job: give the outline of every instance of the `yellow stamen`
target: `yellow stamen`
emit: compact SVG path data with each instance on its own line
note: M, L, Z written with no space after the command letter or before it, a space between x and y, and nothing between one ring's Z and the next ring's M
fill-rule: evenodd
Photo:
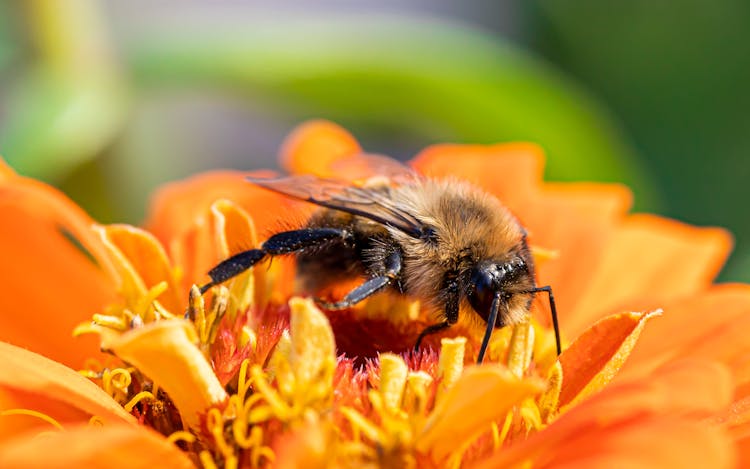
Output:
M528 399L522 403L519 409L520 416L527 428L527 432L531 430L539 430L542 426L542 422L539 410L533 399Z
M208 450L204 450L200 452L199 457L201 463L204 469L218 469L218 467L214 461L211 454Z
M255 332L250 328L244 325L241 330L240 335L238 341L238 347L243 348L249 344L250 344L250 349L253 350L256 348L257 342L257 336Z
M528 320L514 326L511 338L508 356L508 367L517 377L522 377L529 366L531 361L534 341L534 329Z
M383 400L385 408L392 413L400 409L402 397L406 383L408 368L402 357L389 353L385 353L380 355L380 385L379 390Z
M262 368L258 365L255 365L251 367L250 373L255 387L255 391L263 395L265 400L273 410L276 417L283 421L288 419L290 417L291 409L284 402L279 395L270 385L263 374Z
M493 451L497 451L502 443L500 436L500 431L497 422L492 422L491 425L491 432L493 443Z
M251 462L254 467L262 467L261 460L262 458L266 458L270 463L274 462L276 457L274 452L268 446L264 446L253 448L251 455Z
M224 420L220 410L217 408L210 408L206 417L206 426L208 430L213 437L215 445L222 454L225 460L234 455L234 450L227 442L224 437Z
M103 427L104 425L104 421L100 416L94 415L89 420L89 425L92 426Z
M213 343L218 332L219 326L227 311L229 299L227 295L219 295L216 300L212 308L209 320L210 327L207 332L207 336L205 338L205 342L209 344Z
M348 407L342 407L340 411L358 433L364 434L366 438L382 447L384 442L385 438L381 430L357 411Z
M169 443L175 444L180 441L187 442L185 443L191 444L196 441L196 437L191 433L186 431L177 431L171 434L166 438Z
M403 400L403 409L416 420L417 423L421 423L422 419L425 415L427 400L428 388L433 384L433 378L427 373L422 370L417 372L408 372L406 387Z
M142 391L135 395L128 403L123 406L126 411L130 413L137 404L141 401L145 399L151 400L155 399L154 395L148 391Z
M550 369L547 376L548 389L540 396L538 404L540 411L541 422L548 423L554 415L558 406L563 378L563 372L561 363L558 360Z
M502 445L506 439L511 427L513 419L514 411L512 410L507 413L501 432L499 436L499 445Z
M441 347L440 356L438 364L438 376L442 376L438 391L438 398L444 394L446 390L450 389L460 377L463 370L465 347L467 340L465 337L457 337L452 339L444 337L441 341Z
M63 426L56 420L50 416L34 410L29 409L17 408L15 409L8 409L0 411L0 416L24 415L37 418L42 420L57 428L59 430L64 430Z
M129 329L129 323L124 318L115 316L111 316L99 314L94 314L92 317L92 322L96 325L105 327L120 331L125 331Z
M161 281L149 289L144 296L138 298L135 309L135 315L143 318L145 322L151 322L158 319L154 314L154 304L157 303L156 299L168 289L168 283L165 281Z
M186 315L188 320L195 322L200 313L201 315L205 307L205 301L202 295L201 295L199 287L193 284L189 293L189 298L187 311Z

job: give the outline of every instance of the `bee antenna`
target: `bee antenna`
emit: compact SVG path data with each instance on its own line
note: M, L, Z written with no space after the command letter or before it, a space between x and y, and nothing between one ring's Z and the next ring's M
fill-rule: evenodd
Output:
M499 304L502 293L498 291L495 294L491 305L490 312L487 322L487 327L480 349L477 360L477 364L481 364L483 360L497 318L499 308Z
M550 285L542 287L538 287L534 289L529 291L528 293L546 292L548 296L551 314L555 336L556 344L557 355L559 356L561 353L561 343L559 327L556 306L552 290Z

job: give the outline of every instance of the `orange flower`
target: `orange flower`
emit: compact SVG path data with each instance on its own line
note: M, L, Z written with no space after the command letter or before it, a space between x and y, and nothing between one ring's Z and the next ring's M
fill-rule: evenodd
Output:
M750 462L750 344L742 337L750 318L750 286L710 284L731 247L723 230L694 228L656 217L627 214L630 196L624 188L609 185L540 183L542 160L539 148L525 143L490 146L436 146L423 151L412 163L417 170L436 177L451 175L472 181L503 201L527 227L537 262L539 282L554 286L566 350L557 359L544 303L535 304L530 322L494 332L486 364L472 366L481 332L470 314L418 353L408 351L427 319L419 304L407 299L374 298L352 311L323 313L309 300L292 297L293 265L281 260L250 271L201 296L192 285L205 283L205 273L219 260L255 245L279 225L279 212L287 224L302 222L310 209L245 183L241 173L215 172L165 187L157 195L145 230L121 225L98 226L55 189L18 176L0 163L0 213L15 222L0 234L5 295L0 296L0 340L0 405L0 467L92 465L129 467L135 465L227 467L369 466L590 467L739 467ZM294 132L282 149L282 160L288 171L327 174L334 163L362 150L352 136L333 124L313 121Z

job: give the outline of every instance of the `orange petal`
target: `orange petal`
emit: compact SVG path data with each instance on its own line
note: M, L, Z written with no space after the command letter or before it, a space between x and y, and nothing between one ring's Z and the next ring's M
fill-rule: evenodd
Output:
M634 309L645 309L656 306L661 307L666 301L697 292L705 288L713 279L724 262L731 248L731 237L725 230L713 228L698 228L656 216L646 215L630 216L605 248L605 253L597 268L590 273L591 280L580 293L574 312L566 316L565 320L567 333L576 334L608 312L621 308ZM571 258L570 262L578 261Z
M5 221L0 232L0 257L3 261L3 267L0 271L0 282L3 286L3 293L0 297L0 339L38 352L73 367L79 367L86 358L96 354L99 347L95 338L72 339L71 332L74 327L93 313L102 311L114 298L114 288L107 273L108 266L102 263L106 258L105 249L90 228L93 222L80 208L58 191L40 182L20 177L11 177L6 179L0 178L0 212ZM88 257L87 251L99 264Z
M172 255L172 244L178 241L197 224L207 224L211 205L219 199L229 199L244 209L252 218L258 234L264 237L268 235L271 230L279 228L280 214L285 214L283 218L287 224L295 221L289 219L288 212L296 212L292 208L300 205L287 198L249 183L244 178L248 176L259 177L270 177L276 174L267 170L249 173L232 171L215 171L197 175L182 181L175 182L162 186L153 196L147 221L144 226L157 237ZM300 221L304 221L304 215L300 215Z
M118 289L126 298L139 298L143 296L152 288L161 282L167 282L168 288L158 298L159 302L175 315L184 309L186 292L179 289L175 281L174 275L165 251L157 239L149 233L141 229L127 225L109 225L98 229L103 242L107 247L119 274L121 283Z
M643 333L628 362L624 368L623 373L642 372L646 369L652 369L668 361L683 357L711 358L729 365L738 384L750 382L750 343L747 339L747 332L750 328L750 285L718 285L703 293L673 302L665 304L663 316L650 323Z
M69 421L71 416L80 413L83 418L87 419L95 415L107 421L119 421L134 422L133 417L128 413L98 386L78 373L62 365L37 354L15 346L0 342L0 388L6 393L6 397L14 400L17 405L26 405L28 409L41 411L45 413L52 411L49 416ZM42 405L38 405L35 396ZM75 409L71 413L68 409Z
M27 433L5 442L0 446L0 468L64 468L77 467L114 469L121 468L149 467L194 469L195 465L186 454L162 436L145 427L126 425L107 425L102 427L85 425L78 425L63 431L47 434L42 437Z
M0 155L0 181L6 180L16 176L15 171L6 163Z
M480 467L654 467L733 467L736 455L731 441L721 429L685 417L692 412L716 411L727 405L731 390L731 379L725 367L708 361L685 361L668 368L649 380L637 380L613 384L563 415L543 430L487 459ZM700 393L699 399L690 399Z
M411 163L414 168L423 174L434 177L455 177L475 184L498 197L506 206L518 216L522 215L530 202L537 194L541 181L544 157L541 148L533 144L525 143L510 143L493 145L457 145L447 144L430 146L419 153Z
M622 366L632 350L645 324L655 314L625 313L608 317L596 323L573 342L559 357L562 368L563 380L559 400L560 407L579 401L600 390L610 381Z
M276 469L294 469L302 467L313 469L324 469L332 467L331 463L334 459L336 447L332 445L334 438L334 430L327 425L319 422L306 422L300 427L279 436L274 443L274 452L277 458L273 465Z
M580 294L581 286L590 282L591 274L601 260L608 242L619 227L630 205L632 197L630 191L622 186L611 184L568 183L564 184L546 184L541 192L523 213L518 214L529 233L529 244L553 251L556 256L536 266L540 284L552 286L562 321L563 334L571 334L568 328L568 318L576 312L575 306ZM551 323L546 301L536 302L545 306L537 317L546 324Z
M222 403L227 397L226 393L216 377L210 365L196 345L197 338L192 322L174 319L158 321L115 337L108 337L102 341L102 348L113 351L119 358L132 365L152 379L167 392L187 424L192 427L197 427L203 414L211 407Z
M731 434L735 442L738 453L738 462L737 467L742 468L750 467L750 422L746 422L746 423L730 429Z
M291 174L314 174L321 177L336 177L331 171L332 164L340 158L355 155L362 151L356 139L344 129L337 124L324 120L313 120L299 126L285 139L280 152L281 164Z
M451 389L443 395L430 415L416 441L418 451L431 454L435 460L442 460L468 440L476 436L478 432L486 430L491 422L499 420L515 405L527 398L536 396L544 390L544 381L535 379L520 379L506 368L499 365L469 366Z

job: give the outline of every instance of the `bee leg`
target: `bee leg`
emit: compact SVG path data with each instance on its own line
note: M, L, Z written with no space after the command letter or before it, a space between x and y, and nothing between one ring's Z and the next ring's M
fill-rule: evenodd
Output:
M374 277L368 280L361 285L355 288L350 292L340 301L334 303L322 302L318 301L326 310L338 310L348 308L356 304L379 291L391 283L392 279L386 276L381 276L377 277Z
M212 281L200 288L202 294L212 287L230 279L252 267L267 256L287 254L322 245L337 238L347 239L351 237L350 233L346 230L335 228L309 228L282 232L272 236L262 244L261 249L253 249L241 252L223 261L208 272Z
M418 350L423 339L428 335L436 333L448 328L457 322L458 318L459 304L458 282L454 280L450 280L446 288L447 298L445 306L445 315L446 319L442 322L428 326L421 332L417 339L414 350Z
M401 270L401 251L395 250L387 256L384 262L386 272L382 275L370 278L361 285L355 288L351 291L340 301L335 303L319 302L325 309L332 310L346 309L356 304L381 290L398 278Z

